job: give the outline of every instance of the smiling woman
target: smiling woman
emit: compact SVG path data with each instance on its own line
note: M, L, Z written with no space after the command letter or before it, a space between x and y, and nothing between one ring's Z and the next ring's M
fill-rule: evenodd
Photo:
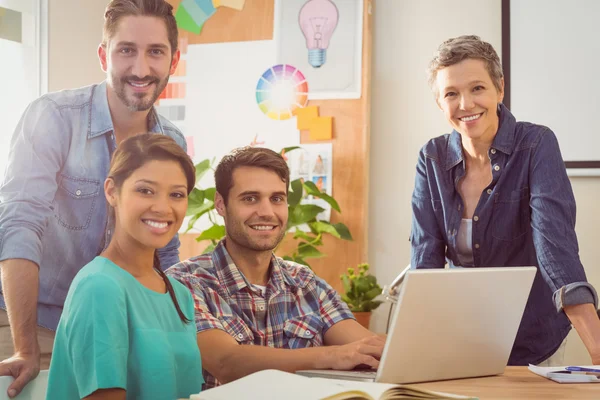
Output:
M187 198L195 183L195 170L192 162L183 149L170 137L158 134L142 134L123 141L114 153L104 189L111 216L107 232L114 232L106 249L79 272L71 285L57 331L50 369L48 390L49 398L93 398L104 395L113 398L142 398L155 399L187 397L200 391L202 380L200 354L196 343L193 302L189 291L180 283L164 274L160 267L157 250L167 245L178 232L187 209Z

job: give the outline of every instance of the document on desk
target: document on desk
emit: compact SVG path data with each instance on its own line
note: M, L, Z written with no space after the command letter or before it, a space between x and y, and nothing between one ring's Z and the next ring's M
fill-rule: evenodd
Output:
M409 386L399 385L324 379L325 378L311 378L276 370L263 370L224 385L213 388L191 396L189 400L224 400L248 398L253 394L264 400L277 400L281 399L292 400L343 400L347 399L372 400L430 399L447 400L476 400L478 398L431 391Z
M600 373L577 371L570 371L566 369L575 369L575 368L566 366L550 367L540 367L530 364L528 368L530 371L536 374L559 383L600 383ZM581 369L585 370L588 369L593 371L600 369L600 366L580 366L576 369Z

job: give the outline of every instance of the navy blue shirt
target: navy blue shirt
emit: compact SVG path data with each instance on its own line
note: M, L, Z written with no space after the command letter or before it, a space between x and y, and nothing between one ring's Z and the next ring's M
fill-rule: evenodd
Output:
M457 253L457 235L463 213L464 204L457 188L458 182L466 174L460 134L456 131L430 140L422 149L419 155L414 193L412 199L413 218L411 237L412 248L411 261L412 268L443 268L446 261L452 266L474 267L537 266L538 270L509 360L510 365L537 364L553 354L569 332L571 325L563 311L557 311L552 299L553 293L570 284L587 281L578 253L578 246L575 230L576 208L573 194L555 135L549 128L525 122L518 122L506 107L499 105L499 128L488 154L492 168L492 181L483 191L474 213L472 225L473 265L462 265Z

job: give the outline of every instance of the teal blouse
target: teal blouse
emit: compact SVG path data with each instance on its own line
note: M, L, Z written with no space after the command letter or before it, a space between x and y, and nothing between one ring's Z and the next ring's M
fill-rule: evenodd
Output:
M62 315L57 330L50 367L47 399L81 399L100 389L121 388L126 390L127 399L168 399L187 398L192 394L199 393L203 382L200 353L197 345L193 300L187 288L174 279L169 278L182 311L191 322L187 324L181 321L169 293L162 294L146 288L129 273L103 257L96 257L77 274L69 290Z

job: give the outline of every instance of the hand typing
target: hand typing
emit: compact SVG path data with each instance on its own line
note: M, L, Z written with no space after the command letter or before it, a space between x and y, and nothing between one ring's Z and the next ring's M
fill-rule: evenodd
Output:
M385 343L385 337L375 335L367 337L355 342L340 346L332 346L328 347L329 351L329 357L327 357L327 364L326 368L341 370L350 370L362 364L372 368L377 369L379 365L379 361L381 357Z

